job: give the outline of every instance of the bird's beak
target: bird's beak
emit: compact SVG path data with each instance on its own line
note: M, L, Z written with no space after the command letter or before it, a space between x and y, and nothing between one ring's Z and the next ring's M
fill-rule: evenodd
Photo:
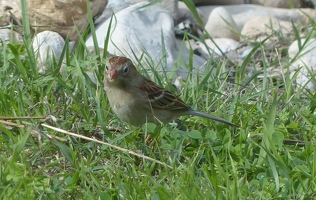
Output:
M117 78L119 73L118 72L118 71L114 69L110 71L110 76L111 80L116 79Z

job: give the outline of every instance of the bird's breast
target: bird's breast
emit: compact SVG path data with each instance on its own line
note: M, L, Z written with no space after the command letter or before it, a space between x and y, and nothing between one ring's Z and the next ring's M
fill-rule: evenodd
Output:
M139 105L146 106L142 101L141 103L141 99L137 98L137 94L135 97L135 93L129 92L130 91L118 90L109 89L106 91L110 105L112 108L113 112L117 115L120 120L131 123L135 118L142 111L139 109Z

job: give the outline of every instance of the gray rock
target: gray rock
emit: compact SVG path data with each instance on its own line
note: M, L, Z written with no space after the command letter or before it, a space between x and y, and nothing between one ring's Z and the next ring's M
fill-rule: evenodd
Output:
M178 77L180 77L184 79L186 78L189 72L189 63L190 53L193 54L190 51L191 48L194 51L198 46L195 42L194 40L186 41L181 40L177 39L176 41L176 45L178 54L178 58L180 61L181 65L178 69L177 73ZM193 76L197 76L197 73L203 74L205 69L205 64L208 60L204 58L195 54L192 55L193 71L191 72Z
M293 33L293 27L292 23L287 21L281 20L271 16L267 15L263 15L261 16L257 16L250 19L245 24L241 32L241 34L247 39L245 40L251 39L258 40L256 41L261 41L265 39L272 34L274 34L273 36L269 38L267 42L270 42L277 41L279 37L279 35L287 36Z
M108 51L115 55L124 55L132 57L134 52L138 58L146 52L154 58L162 55L162 39L164 40L167 49L173 49L174 47L173 20L166 10L156 5L140 8L143 6L147 5L148 3L141 2L130 6L116 13L113 19L111 27L109 27L110 19L106 20L96 31L97 38L99 47L103 48L108 28L111 28L110 42L108 45ZM93 41L91 35L86 42L86 46L93 46Z
M311 17L312 18L314 18L316 14L316 11L312 9L288 9L276 8L266 7L255 5L251 5L247 4L249 5L237 5L223 6L232 17L235 22L237 26L239 31L243 28L244 24L254 17L262 15L266 15L274 17L280 20L289 21L289 22L293 21L294 23L302 21L308 21L307 16L307 15ZM203 13L204 16L208 18L209 15L211 14L212 10L216 8L218 6L199 6L199 10Z
M58 33L50 31L45 31L40 33L39 33L34 37L33 44L33 48L36 54L37 54L38 68L40 73L44 73L46 68L46 63L50 58L51 60L53 55L58 61L60 59L61 53L65 44L64 40Z
M0 29L0 41L6 43L10 43L12 41L20 43L23 43L23 39L22 39L21 35L16 32L9 29Z
M298 86L308 88L306 89L311 89L316 90L315 76L314 76L316 72L316 39L310 39L310 40L306 42L306 39L301 39L301 41L300 41L303 46L299 49L298 42L299 41L294 41L290 46L288 50L289 55L290 59L295 59L293 63L292 63L290 67L291 75L293 78L294 76L298 85Z
M228 51L236 50L239 44L239 42L229 38L213 38L213 42L211 39L207 39L205 40L205 44L198 42L200 49L201 56L206 59L208 59L213 56L210 55L212 54L216 54L214 55L221 56L224 52L224 54L230 52ZM214 43L215 41L215 45Z
M205 30L214 38L230 38L239 41L239 31L237 26L234 20L224 7L218 7L213 10L209 16L205 26Z
M157 5L145 6L149 4L145 2L141 2L130 6L116 13L113 19L110 36L110 41L108 45L108 52L114 55L119 55L128 57L133 60L134 63L138 63L138 60L141 59L143 65L148 67L148 61L153 61L153 65L155 66L167 63L159 70L165 70L170 73L174 68L174 62L178 52L176 46L174 32L174 26L173 19L167 10ZM109 27L110 18L97 28L96 33L98 42L98 46L102 48L106 37L106 33ZM93 41L90 35L86 42L86 46L93 46ZM167 62L163 62L165 58Z

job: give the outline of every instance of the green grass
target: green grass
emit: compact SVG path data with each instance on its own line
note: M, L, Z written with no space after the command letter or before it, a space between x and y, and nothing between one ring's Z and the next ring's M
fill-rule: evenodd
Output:
M316 193L315 110L316 94L303 88L294 91L295 84L287 73L283 79L275 80L268 75L268 69L275 66L268 62L263 62L261 70L248 74L246 68L256 62L254 50L241 66L236 66L236 75L232 81L227 75L228 61L224 57L208 67L216 69L216 77L206 72L202 77L190 76L183 84L182 99L197 109L223 117L239 124L240 128L229 127L223 124L196 117L181 117L182 123L187 130L179 130L175 124L159 126L147 124L140 128L133 127L119 121L111 111L103 87L95 84L89 78L87 73L93 71L102 79L103 63L100 57L87 53L81 41L72 54L67 53L68 43L63 54L65 66L61 72L62 62L52 60L48 62L45 74L37 74L35 56L30 50L30 40L26 39L24 44L3 44L0 48L0 114L1 118L0 127L0 199L314 199ZM173 77L167 77L164 73L154 72L151 78L156 82L170 89ZM257 44L256 49L263 58L266 52L264 42ZM91 138L91 140L68 135L57 128ZM145 139L149 133L154 138L146 145ZM25 117L30 117L7 120L3 117ZM179 58L175 67L183 64ZM279 60L289 64L293 61ZM43 117L42 119L32 119L31 117ZM112 127L120 131L107 130ZM95 142L94 138L106 143ZM147 73L139 66L140 72ZM20 61L20 55L26 56ZM56 129L49 128L46 124Z

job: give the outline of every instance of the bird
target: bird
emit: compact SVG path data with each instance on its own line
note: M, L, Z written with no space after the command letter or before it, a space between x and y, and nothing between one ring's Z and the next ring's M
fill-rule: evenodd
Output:
M135 126L139 127L148 122L157 124L170 122L184 115L193 115L202 117L221 122L233 126L238 126L231 122L222 118L209 114L195 110L189 106L175 94L161 87L138 72L130 58L119 56L112 56L106 63L104 71L104 88L110 105L113 111L120 120Z

